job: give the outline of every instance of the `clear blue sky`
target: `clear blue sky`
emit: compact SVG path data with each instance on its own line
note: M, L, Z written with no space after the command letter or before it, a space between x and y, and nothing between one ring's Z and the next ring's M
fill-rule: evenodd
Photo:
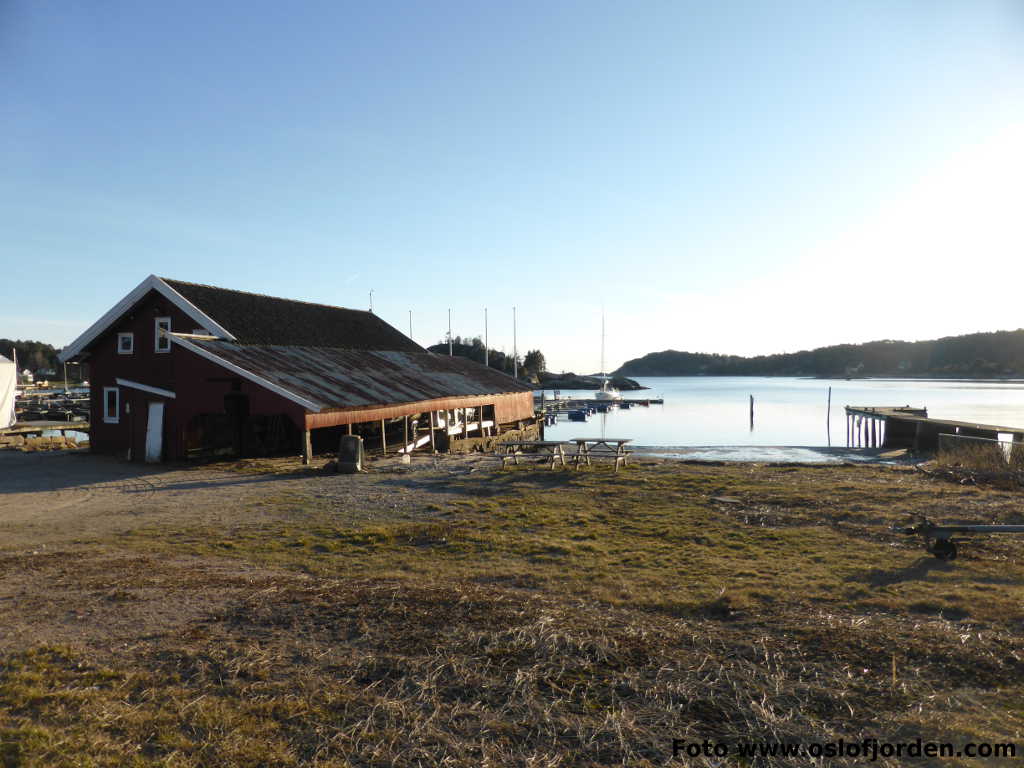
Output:
M917 338L1024 326L1019 294L1024 281L1024 2L973 0L808 2L282 2L67 3L0 0L0 301L0 335L66 344L148 274L365 309L372 288L376 312L404 331L412 308L415 340L431 344L443 336L450 306L458 335L483 333L483 306L489 307L492 345L512 351L511 306L519 309L519 349L543 348L551 368L593 372L599 367L601 306L608 316L608 369L633 356L666 348L752 354L882 338Z

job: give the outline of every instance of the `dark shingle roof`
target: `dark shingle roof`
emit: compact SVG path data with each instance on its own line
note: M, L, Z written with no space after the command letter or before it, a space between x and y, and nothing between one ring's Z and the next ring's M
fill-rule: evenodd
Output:
M362 350L388 350L423 352L423 348L371 312L328 306L161 278L169 286L232 334L243 344L325 347Z

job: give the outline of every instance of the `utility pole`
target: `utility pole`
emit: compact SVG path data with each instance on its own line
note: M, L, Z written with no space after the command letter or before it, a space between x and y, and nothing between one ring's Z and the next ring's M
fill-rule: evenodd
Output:
M66 399L68 396L68 382L67 367L70 363L70 365L78 365L81 363L75 362L63 362L64 370L64 395Z
M514 378L518 378L518 365L517 342L517 321L516 308L514 305L513 310L514 345L514 353L513 357L514 365Z
M412 311L410 308L409 313L409 338L412 339L413 332L412 329Z
M373 310L373 289L370 289L369 294L369 310L372 314Z
M488 328L488 324L487 307L484 308L485 322L485 360L484 362L485 366L489 366L489 347Z
M449 307L448 312L448 333L449 353L450 357L453 356L453 344L451 322L451 310Z

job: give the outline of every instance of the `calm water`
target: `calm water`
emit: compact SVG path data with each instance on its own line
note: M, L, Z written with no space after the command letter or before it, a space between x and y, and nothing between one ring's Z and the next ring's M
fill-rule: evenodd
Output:
M667 377L636 379L651 389L623 394L629 398L652 397L665 399L664 406L636 407L593 416L587 424L563 420L545 432L548 439L598 436L632 438L636 446L673 447L714 446L827 446L826 419L827 391L832 386L831 445L843 447L846 441L844 405L928 407L929 416L1008 426L1024 426L1024 381L846 380L825 380L772 377ZM756 399L753 431L749 422L749 395ZM594 396L591 391L570 392L563 390L562 395ZM766 458L770 452L756 450L757 458Z

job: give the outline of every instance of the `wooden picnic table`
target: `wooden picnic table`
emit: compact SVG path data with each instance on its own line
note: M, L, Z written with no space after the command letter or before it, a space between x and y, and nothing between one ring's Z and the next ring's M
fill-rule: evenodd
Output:
M564 448L568 443L561 441L536 441L514 441L499 443L497 448L505 450L503 454L498 454L502 460L502 468L509 461L513 461L518 466L520 456L525 455L525 449L533 449L543 457L550 457L551 469L554 469L555 465L560 462L562 466L566 466L566 458Z
M632 438L574 438L570 442L575 443L577 449L574 457L576 469L583 461L590 467L592 458L610 458L614 460L614 472L618 470L620 464L625 465L631 452L627 450L625 446L632 441Z

